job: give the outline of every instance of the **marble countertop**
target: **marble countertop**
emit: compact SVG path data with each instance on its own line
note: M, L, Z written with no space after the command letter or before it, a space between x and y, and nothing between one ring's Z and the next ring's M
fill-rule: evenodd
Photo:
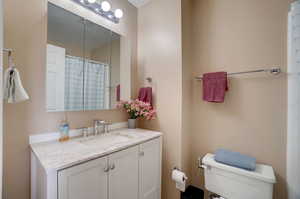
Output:
M62 142L55 141L36 143L30 144L31 149L41 164L47 172L60 170L93 159L107 155L112 153L147 141L161 136L162 134L159 132L141 129L129 129L116 129L105 135L93 136L86 138L73 138L66 142Z

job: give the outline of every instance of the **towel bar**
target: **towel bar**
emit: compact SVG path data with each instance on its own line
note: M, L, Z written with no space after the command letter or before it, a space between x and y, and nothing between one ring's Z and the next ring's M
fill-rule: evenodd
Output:
M247 71L240 72L228 73L228 76L243 74L254 73L264 72L268 72L273 75L277 75L281 73L281 71L280 67L275 67L267 69L262 69ZM200 81L204 78L202 77L195 77L195 79Z

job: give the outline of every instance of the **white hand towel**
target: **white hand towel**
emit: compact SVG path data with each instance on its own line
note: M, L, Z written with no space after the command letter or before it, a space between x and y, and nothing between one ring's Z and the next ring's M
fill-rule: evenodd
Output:
M10 67L5 71L4 78L4 99L9 103L16 103L24 101L29 99L29 97L24 88L23 87L18 70L15 68Z

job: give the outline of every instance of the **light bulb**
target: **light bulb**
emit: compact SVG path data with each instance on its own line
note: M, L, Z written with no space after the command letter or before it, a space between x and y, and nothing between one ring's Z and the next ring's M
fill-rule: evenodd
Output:
M96 2L96 0L88 0L89 3L92 4Z
M108 12L111 8L111 6L109 2L105 1L104 0L101 4L101 7L103 11Z
M114 13L116 18L118 18L119 19L123 17L123 11L120 9L116 9Z

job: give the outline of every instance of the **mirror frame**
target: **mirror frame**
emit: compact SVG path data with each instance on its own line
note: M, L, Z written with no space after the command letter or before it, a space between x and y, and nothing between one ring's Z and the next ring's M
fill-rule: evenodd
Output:
M71 1L53 0L48 0L46 6L46 10L48 6L48 2L53 4L66 10L85 19L105 28L110 30L120 35L120 70L120 74L121 96L121 100L131 100L131 90L132 86L131 73L131 57L132 53L131 42L129 38L124 30L124 26L120 25L123 23L116 24L102 17ZM96 110L94 111L99 111L112 110L117 109L112 107L111 109ZM85 109L81 111L86 111ZM45 92L46 94L46 87ZM68 112L70 111L65 111Z

